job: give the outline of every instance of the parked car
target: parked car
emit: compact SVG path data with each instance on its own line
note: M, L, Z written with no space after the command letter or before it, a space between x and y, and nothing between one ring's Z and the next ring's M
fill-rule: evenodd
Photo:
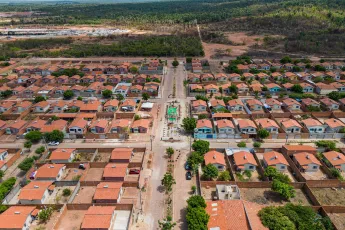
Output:
M191 170L192 169L190 165L187 163L185 165L185 169L187 170Z
M84 170L86 169L84 165L85 164L79 164L79 167L77 168Z
M51 141L53 142L49 142L48 145L51 146L56 146L60 144L59 142Z
M186 174L186 180L191 180L192 179L192 175L190 171L187 171Z
M138 169L130 169L129 172L129 174L140 174L140 170Z

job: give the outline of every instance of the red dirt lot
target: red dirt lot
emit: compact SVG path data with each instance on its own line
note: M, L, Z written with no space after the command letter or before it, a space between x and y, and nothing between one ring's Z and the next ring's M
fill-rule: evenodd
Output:
M92 199L94 194L96 190L96 187L94 186L81 186L79 190L72 203L79 204L92 203Z
M81 226L82 221L86 212L86 210L67 210L67 211L60 221L60 224L58 228L60 230L79 230ZM46 229L51 229L49 228L48 228Z
M101 181L102 179L102 177L104 169L102 168L90 168L87 172L87 173L84 179L86 181Z

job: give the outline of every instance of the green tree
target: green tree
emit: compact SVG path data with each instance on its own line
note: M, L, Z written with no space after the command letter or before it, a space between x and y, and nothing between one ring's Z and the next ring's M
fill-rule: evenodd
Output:
M35 96L34 102L36 103L47 100L44 98L46 97L41 96L37 96L36 98Z
M292 86L291 89L293 92L298 93L303 93L303 87L301 85L297 84L296 84Z
M34 130L36 131L31 131L25 135L25 139L30 141L34 143L36 143L41 140L42 136L42 133L39 131L38 131Z
M206 204L205 200L202 196L198 195L194 195L190 197L187 200L188 207L192 208L203 207L201 208L206 208L207 205Z
M142 99L146 101L149 100L150 96L148 93L143 93L142 95Z
M261 146L261 142L254 142L253 145L254 148L260 148Z
M161 185L164 186L166 193L168 193L172 191L172 186L177 183L176 182L172 175L173 174L166 172L162 180L161 181Z
M246 147L246 143L242 141L243 142L240 142L236 145L241 148L245 148Z
M48 207L44 209L41 209L41 210L38 215L39 220L42 222L47 222L50 218L53 213L53 211L52 207Z
M63 189L62 195L66 197L70 196L71 194L71 189L67 188Z
M283 57L280 61L280 63L284 64L289 63L293 62L292 61L292 59L288 56Z
M2 205L0 205L0 214L4 212L8 209L8 206Z
M71 90L66 90L63 94L63 98L66 100L68 100L74 97L74 92Z
M207 180L211 180L217 178L218 176L218 171L217 167L212 164L210 164L206 165L203 169L203 178Z
M45 133L45 139L47 142L51 142L53 141L62 143L60 142L62 142L64 137L64 133L62 131L58 130L54 130L51 132Z
M237 86L232 84L233 85L229 86L229 91L232 93L237 94L238 92L238 87Z
M258 137L262 139L263 139L267 138L270 134L269 131L268 131L265 129L259 129L257 132Z
M187 211L186 218L188 226L188 230L208 230L207 225L210 217L207 213L204 208L200 207L193 208L189 207L188 206Z
M281 229L288 230L296 230L294 223L286 216L284 216L281 212L280 213L276 207L270 206L272 207L266 207L261 210L260 210L258 214L261 220L263 225L267 227L271 230L283 230Z
M18 168L25 172L26 172L33 166L34 160L33 158L29 157L25 159L18 165Z
M36 155L37 154L41 154L45 151L45 147L43 146L41 146L35 150Z
M274 179L272 185L272 190L278 193L286 199L289 200L291 198L295 197L295 191L294 187L288 184L282 182L276 179Z
M325 148L329 150L336 150L336 142L332 141L324 140L320 140L316 142L315 143L318 148Z
M83 99L80 95L79 97L78 95L77 100L82 101Z
M322 71L322 72L326 71L326 68L320 65L316 65L314 68L315 71Z
M121 102L123 99L124 101L124 96L121 94L116 94L116 99Z
M190 167L191 167L193 172L196 172L199 166L203 161L204 160L203 155L198 152L192 152L190 156L188 157L187 162Z
M293 66L292 71L295 72L301 72L302 71L301 67L297 66Z
M3 200L5 197L12 189L15 184L16 180L16 178L12 177L4 181L0 184L0 200Z
M129 72L133 74L137 74L139 71L137 67L136 66L132 66L129 68Z
M29 149L30 152L30 149L32 146L32 142L30 141L26 141L24 144L24 148L25 148Z
M208 152L209 152L209 148L210 144L208 141L202 140L196 140L198 141L194 141L194 143L192 145L192 149L195 151L199 152L200 154L204 154Z
M6 98L10 96L12 96L13 92L12 90L6 90L2 92L1 93L1 97Z
M220 173L219 172L218 180L221 181L229 181L231 178L229 171L224 171Z
M61 119L60 118L54 115L50 118L53 122L54 121Z
M172 61L172 65L175 69L179 64L179 63L177 59L175 58L173 62Z
M206 114L199 114L198 116L198 120L205 119L209 118L208 117L208 115Z
M187 117L185 118L184 118L182 122L182 126L187 133L193 133L195 128L196 128L197 122L198 121L194 118Z
M174 153L174 149L171 147L170 147L166 149L166 152L169 158L171 158L171 157Z
M161 221L160 220L158 221L159 227L160 230L173 230L176 225L176 223L172 221L172 217L171 216L167 216L167 218L166 218Z
M106 89L102 91L102 96L105 98L110 98L112 95L112 91L108 89Z
M2 180L2 179L5 174L3 170L0 170L0 180Z

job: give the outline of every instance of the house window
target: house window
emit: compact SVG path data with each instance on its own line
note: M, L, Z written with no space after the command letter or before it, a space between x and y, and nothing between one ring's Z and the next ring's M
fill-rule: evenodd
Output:
M252 130L252 132L256 130L252 129L250 129L251 132Z
M223 166L218 166L218 169L223 169Z
M313 166L313 169L317 169L319 167L317 166Z
M322 128L319 128L318 131L322 131Z
M83 131L81 130L83 129L78 129L79 132Z
M249 166L249 169L254 169L254 166Z
M287 167L285 166L281 166L281 169L285 169Z

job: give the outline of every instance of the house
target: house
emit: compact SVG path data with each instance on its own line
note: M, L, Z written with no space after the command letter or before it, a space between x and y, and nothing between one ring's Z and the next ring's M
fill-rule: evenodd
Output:
M100 230L111 229L115 220L116 216L115 211L115 207L113 206L90 206L84 216L81 226L81 230L96 230L94 229Z
M15 106L16 102L12 101L1 101L0 104L0 113L1 113L5 112L9 110L13 107Z
M273 167L277 169L279 171L285 171L288 169L289 165L287 161L284 156L280 153L275 151L271 151L269 152L265 152L263 158L264 167Z
M307 83L303 82L299 84L303 89L303 93L313 93L314 91L314 87L311 85Z
M231 99L233 100L229 100L228 103L228 110L232 112L237 111L242 111L244 110L244 106L243 102L239 99Z
M324 124L326 125L326 129L325 132L330 133L337 133L344 129L345 125L344 123L339 120L334 118L332 118L324 120Z
M86 84L90 84L94 82L94 76L90 75L87 75L85 76L80 79L80 82Z
M72 122L68 128L70 134L84 134L86 132L86 128L88 124L89 123L85 120L81 118L75 118Z
M238 127L241 133L246 134L256 134L257 127L253 121L248 119L237 119Z
M301 108L301 104L294 99L290 98L285 99L283 101L283 105L287 107L290 111L294 111L302 109Z
M132 85L129 89L130 93L139 94L141 94L143 90L143 86L141 85Z
M11 135L15 135L19 134L20 131L24 128L27 123L26 121L22 120L15 120L14 122L8 125L7 125L5 130L6 134Z
M108 163L105 167L103 173L102 180L113 181L124 181L125 178L128 173L128 164L124 163Z
M294 81L298 80L298 76L294 73L290 72L286 72L283 76L283 77L288 79L292 81Z
M123 182L102 182L97 185L93 198L93 202L96 203L119 203L121 199L121 197L123 193L123 187L122 189Z
M200 81L200 75L198 74L190 73L192 74L188 74L188 82L195 83L201 82Z
M274 120L267 118L260 118L255 120L259 127L263 128L264 129L265 129L271 133L276 133L276 135L279 131L279 126Z
M52 103L51 106L51 111L54 113L62 113L63 111L68 109L68 106L66 101L62 100L58 100L58 101Z
M53 182L51 181L32 181L22 188L19 193L18 198L18 203L27 205L30 204L45 204L47 199L53 192L55 187L56 186L52 185Z
M264 104L264 105L267 109L268 106L268 110L274 111L281 110L281 102L273 98L269 98L268 100L267 98Z
M256 99L248 99L246 102L246 103L248 107L251 111L261 111L262 109L263 104L258 100Z
M211 164L215 166L218 170L218 171L222 171L226 170L226 164L224 154L221 153L217 151L208 151L204 156L204 161L205 165L207 165Z
M238 151L240 152L235 152L233 155L234 161L236 168L236 170L241 171L249 170L251 171L255 171L257 166L258 166L252 153L245 151Z
M302 128L302 126L295 120L288 118L286 119L281 120L281 124L283 129L286 133L300 133Z
M211 99L210 101L210 105L209 103L211 109L219 110L221 109L225 109L225 104L223 100Z
M255 79L255 75L254 75L251 73L243 73L242 77L243 76L247 82L249 80L254 80Z
M151 95L156 95L158 94L159 84L160 83L152 82L148 82L150 83L146 83L143 90L145 90L143 91Z
M297 73L297 77L298 76L300 80L307 81L311 80L312 79L312 75L310 73L304 72L299 72L301 73Z
M147 132L149 129L151 121L147 119L140 119L135 121L134 121L132 125L131 124L131 129L132 133L147 133Z
M105 75L99 75L97 76L96 76L95 80L98 82L103 82L101 83L107 82L107 76Z
M207 103L205 101L201 100L196 100L192 102L192 107L193 111L198 113L202 112L206 112L207 107Z
M345 170L345 156L341 153L334 151L330 151L328 152L324 152L323 155L328 161L331 165L332 166L340 171L344 172Z
M250 69L248 65L238 64L237 66L238 70L244 73L245 73L249 72L249 68Z
M334 86L330 84L326 84L321 82L317 83L314 85L316 86L315 91L316 93L322 95L326 95L334 91L339 91Z
M49 159L52 163L56 164L63 163L68 163L72 162L75 157L76 153L76 149L72 148L59 148L54 150L53 150L50 155Z
M327 110L331 111L338 110L340 105L339 104L339 103L327 97L320 99L321 105L321 107L326 109Z
M228 80L228 76L226 74L222 73L217 73L214 77L216 81L221 82L227 81Z
M241 76L239 74L235 73L230 73L228 77L229 81L233 82L237 82L241 81Z
M121 82L121 76L119 75L110 75L112 76L108 76L107 82L110 83L115 84L119 84L117 83Z
M340 92L344 92L345 90L345 85L343 83L339 82L333 82L328 85L330 85L334 87Z
M117 111L117 110L119 106L119 101L115 99L110 99L112 100L108 100L104 105L104 110L108 112L113 112Z
M202 74L201 77L200 76L202 82L207 82L214 81L214 76L213 75L208 73L209 74Z
M311 109L314 108L320 109L320 103L314 100L315 99L307 98L303 98L301 101L302 106L308 110L314 111Z
M120 94L124 96L125 98L129 90L130 86L130 84L124 83L120 83L119 85L118 83L115 89L114 94Z
M340 80L340 74L336 73L338 72L329 71L325 73L326 77L326 78L330 78L336 81L339 80Z
M47 84L51 84L55 82L55 77L51 75L47 76L46 76L42 78L42 83Z
M90 127L90 131L93 133L97 134L101 134L106 133L109 126L109 124L108 120L102 119L98 119L100 120L96 120L91 123Z
M133 149L134 148L114 148L112 151L109 162L120 163L130 163L131 160L134 154Z
M17 102L17 103L14 108L15 108L14 111L16 113L21 113L27 110L31 107L32 103L33 102L27 101L21 101Z
M290 63L287 63L282 66L285 68L285 69L290 71L293 70L294 64Z
M49 102L45 101L40 101L42 102L39 102L35 104L32 106L34 114L35 113L44 113L48 111L50 107L50 106Z
M129 128L130 122L130 121L126 119L118 119L114 120L111 124L110 129L110 133L122 133L126 132L127 128L128 126Z
M274 83L270 83L265 85L269 91L269 92L273 93L281 91L281 87L278 85Z
M257 78L260 82L264 82L268 80L269 80L269 75L268 75L265 73L261 72L257 74Z
M259 83L256 83L252 82L250 86L251 90L255 93L256 92L262 92L263 85Z
M312 154L305 152L301 152L293 155L293 160L296 165L299 169L300 171L305 172L314 172L318 171L321 165L320 161L316 158L314 154Z
M65 75L64 75L57 77L57 79L56 80L58 84L64 84L68 83L68 81L69 77Z
M53 92L54 95L57 96L62 97L65 91L69 90L71 87L66 85L61 85L57 87L56 87Z
M305 119L300 122L308 129L310 133L324 133L325 129L325 128L320 121L317 120L312 118L307 118L309 119Z
M6 128L6 124L8 123L4 122L6 121L0 120L0 130L2 130Z
M127 99L123 101L120 107L122 111L134 111L136 106L136 102L132 99Z
M289 83L282 84L282 85L286 90L287 91L292 91L292 86L293 88L294 84L287 82Z
M237 89L238 89L238 93L243 93L241 94L249 92L249 88L247 84L243 83L240 83L236 85Z
M40 119L36 119L34 120L27 125L26 130L26 132L34 131L35 130L39 131L46 125L47 121L45 120Z
M278 81L276 80L280 81L283 77L281 73L277 72L273 72L271 75L271 77L274 79L272 80Z
M132 74L128 74L122 77L122 82L127 83L131 83L133 81L134 77Z
M213 129L212 122L210 120L206 119L202 119L197 121L197 125L196 128L198 129L197 133L213 133Z
M259 64L257 68L259 69L257 70L261 70L268 71L270 70L270 65L266 63L261 63L263 64Z
M18 229L25 230L29 229L31 224L37 217L37 210L35 206L10 206L9 208L0 215L0 229Z
M68 83L71 84L79 84L81 81L81 77L79 75L75 75L73 76L68 79Z
M206 93L217 93L219 89L219 87L213 84L208 84L210 85L206 85L204 88L206 91Z
M64 171L66 167L65 164L45 164L38 168L34 177L37 180L45 180L60 181L62 178Z
M235 128L233 124L230 120L226 119L220 119L222 120L217 120L216 125L218 129L218 132L222 134L235 134Z

